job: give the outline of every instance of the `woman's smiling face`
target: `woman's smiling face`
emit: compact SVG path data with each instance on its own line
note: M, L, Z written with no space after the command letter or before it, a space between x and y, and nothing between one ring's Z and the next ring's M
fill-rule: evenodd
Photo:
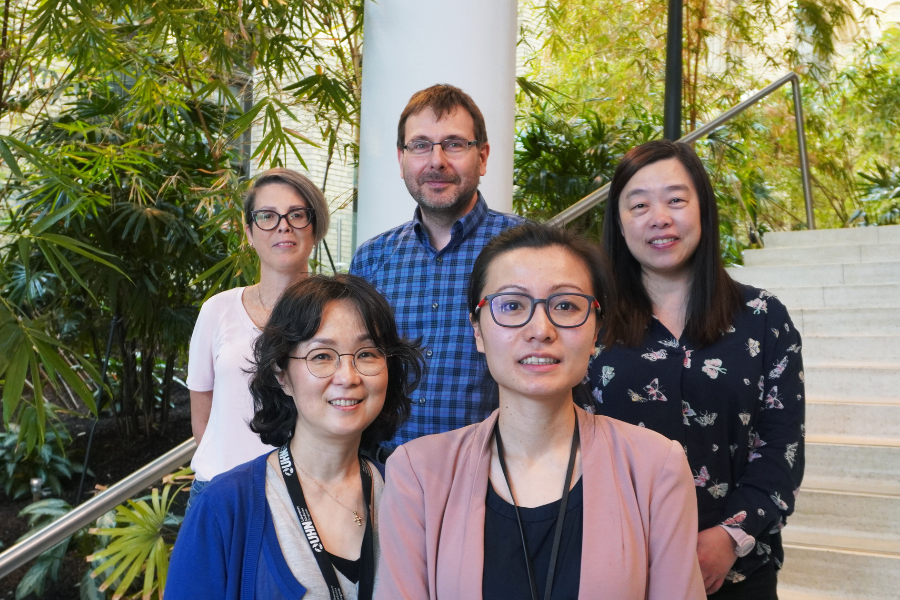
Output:
M619 213L622 234L631 253L640 264L645 273L668 276L688 273L691 262L699 244L702 231L698 194L689 173L678 159L672 158L652 163L637 171L622 190L619 202Z
M485 354L491 374L500 387L502 396L510 394L532 398L553 397L571 394L572 388L584 379L599 329L597 311L592 308L586 322L579 327L561 328L551 324L544 307L545 303L537 304L530 322L521 327L501 327L491 317L489 305L485 305L473 319L477 349ZM544 299L553 294L572 293L596 296L589 271L582 259L563 247L551 246L542 248L521 248L500 254L490 263L481 296L506 292L526 294L536 299Z
M333 374L327 377L317 377L311 374L306 360L298 359L290 360L286 371L281 374L280 380L284 392L294 399L298 413L296 434L303 435L302 430L312 430L320 437L358 437L379 415L384 405L388 382L388 368L375 375L362 375L353 365L353 354L362 348L372 347L374 344L356 306L349 300L335 300L328 304L323 312L320 327L314 337L298 344L291 356L306 357L318 349L332 349L341 354L339 366Z

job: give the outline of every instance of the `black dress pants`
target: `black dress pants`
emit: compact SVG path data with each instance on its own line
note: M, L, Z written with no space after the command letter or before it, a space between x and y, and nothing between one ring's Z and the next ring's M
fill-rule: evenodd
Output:
M743 581L732 584L726 582L716 593L708 596L708 600L777 600L777 573L774 566L775 562L771 561L760 568Z

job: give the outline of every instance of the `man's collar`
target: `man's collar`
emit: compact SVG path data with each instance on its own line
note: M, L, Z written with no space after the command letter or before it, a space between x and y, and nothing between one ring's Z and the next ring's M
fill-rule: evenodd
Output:
M477 191L477 201L471 210L454 223L451 229L451 240L447 247L454 246L466 238L479 227L488 213L489 209L480 191ZM430 247L430 240L428 234L421 217L421 208L417 206L414 213L413 223L415 232L422 243Z

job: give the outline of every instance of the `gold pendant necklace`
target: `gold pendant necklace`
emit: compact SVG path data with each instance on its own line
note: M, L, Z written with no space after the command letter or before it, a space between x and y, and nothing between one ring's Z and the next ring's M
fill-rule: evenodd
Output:
M341 506L353 514L353 519L357 526L362 526L363 524L362 518L357 510L354 510L348 507L333 495L320 483L302 468L299 464L295 463L295 466L311 480L330 497Z

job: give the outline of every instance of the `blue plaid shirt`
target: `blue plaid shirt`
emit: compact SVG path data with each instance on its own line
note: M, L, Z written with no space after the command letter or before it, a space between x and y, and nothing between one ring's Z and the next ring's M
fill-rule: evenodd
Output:
M490 210L480 193L473 209L452 226L450 242L440 252L432 246L417 207L413 220L369 240L359 247L351 263L350 272L368 280L387 298L393 307L401 335L413 339L421 337L426 361L426 373L412 397L412 415L386 447L391 448L421 436L453 430L484 420L498 404L497 388L489 374L484 356L477 351L468 315L466 298L469 277L476 258L488 241L502 231L523 222L523 218Z

